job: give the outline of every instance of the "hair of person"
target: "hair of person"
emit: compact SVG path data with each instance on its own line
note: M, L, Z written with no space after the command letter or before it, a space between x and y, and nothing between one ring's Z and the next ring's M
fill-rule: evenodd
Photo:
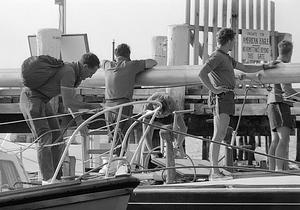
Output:
M130 52L131 54L130 48L127 44L121 43L123 44L118 45L115 50L115 54L117 57L121 56L123 57L130 58Z
M100 63L99 59L95 54L91 53L87 53L83 55L82 55L81 59L81 63L84 64L85 64L89 67L87 68L91 68L98 67L99 69Z
M223 45L227 43L228 41L233 40L234 40L235 36L235 32L230 28L224 28L220 29L217 33L217 42L221 45Z
M170 114L178 109L178 108L174 100L168 95L164 93L160 93L159 92L152 94L148 99L148 100L152 100L160 102L162 104L162 108L161 108L163 113L170 113Z
M293 48L293 43L291 41L285 40L283 40L279 42L278 45L278 51L280 55L286 55L292 52Z

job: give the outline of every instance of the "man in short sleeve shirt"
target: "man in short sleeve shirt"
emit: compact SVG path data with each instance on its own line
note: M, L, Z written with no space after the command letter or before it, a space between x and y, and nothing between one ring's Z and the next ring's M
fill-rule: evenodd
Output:
M138 60L130 60L130 47L126 44L119 44L115 50L116 62L112 61L103 61L103 67L105 71L105 97L106 103L104 104L108 107L111 107L132 101L134 87L135 85L136 75L141 72L151 68L158 64L154 59ZM123 114L122 118L131 117L133 108L132 106L125 106L122 113ZM119 126L122 136L124 136L130 124L130 120L120 124ZM117 115L112 112L111 113L107 113L106 118L110 124L115 122ZM117 149L115 154L119 154L120 150L121 149Z
M57 118L53 117L54 113L49 102L54 97L61 94L64 106L69 107L73 112L77 112L80 109L92 109L101 108L101 104L94 104L82 102L76 99L76 92L75 88L80 85L81 81L92 76L97 70L100 64L98 57L92 53L88 53L83 55L79 62L69 63L65 63L57 72L54 76L47 81L47 83L36 89L32 89L25 87L22 89L20 97L20 109L25 119L35 138L40 138L38 142L38 161L43 180L46 183L50 181L55 171L61 157L64 146L59 124ZM56 179L60 179L62 173L61 169ZM56 143L61 143L55 147L50 145ZM37 120L34 118L40 118Z
M262 70L276 68L274 63L259 65L245 65L236 61L231 57L227 53L233 49L235 38L235 34L233 30L228 28L222 28L217 34L217 42L218 46L216 51L212 53L212 54L200 71L199 76L204 85L208 88L211 93L210 102L213 108L214 118L214 131L212 141L220 142L224 140L230 120L230 116L234 114L235 107L234 106L234 91L235 85L234 68L247 73L253 73ZM213 143L210 150L210 159L212 166L218 166L218 160L220 148L220 144ZM223 178L224 174L217 168L212 168L210 178L213 179Z
M291 84L271 84L272 89L268 95L268 102L267 112L269 120L271 132L272 142L270 146L269 153L271 155L287 159L289 158L289 150L290 134L291 130L295 127L295 117L291 115L291 109L292 103L285 99L285 97L292 96L299 99L299 95L296 90L293 89ZM284 63L289 63L291 60L293 50L293 46L292 42L286 40L282 40L278 45L278 49L279 55L278 60ZM268 159L269 163L269 170L288 170L288 163L289 162L269 157Z

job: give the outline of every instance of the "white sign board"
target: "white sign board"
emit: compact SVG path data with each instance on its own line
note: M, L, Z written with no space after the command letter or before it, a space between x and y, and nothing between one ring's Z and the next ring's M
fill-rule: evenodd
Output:
M242 51L242 62L245 63L258 63L271 61L270 60L271 49L270 44L270 36L269 31L260 30L242 29L242 45L241 43Z
M72 62L80 60L81 56L85 53L89 52L89 47L88 43L87 34L64 34L62 35L61 48L61 56L63 61L66 62ZM28 38L29 45L31 56L37 55L37 50L36 35L29 35Z

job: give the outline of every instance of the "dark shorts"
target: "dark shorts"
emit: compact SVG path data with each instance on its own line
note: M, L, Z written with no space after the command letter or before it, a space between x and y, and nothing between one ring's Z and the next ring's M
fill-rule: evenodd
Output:
M295 117L291 115L291 110L289 105L284 103L270 103L272 104L268 104L267 110L267 114L269 119L270 127L272 131L276 131L277 128L282 127L288 127L292 129L295 127Z
M215 95L217 94L210 93L209 100L209 102L208 103L213 110L213 114L216 115L223 113L230 115L234 115L235 111L234 94L233 90L228 92L219 94Z

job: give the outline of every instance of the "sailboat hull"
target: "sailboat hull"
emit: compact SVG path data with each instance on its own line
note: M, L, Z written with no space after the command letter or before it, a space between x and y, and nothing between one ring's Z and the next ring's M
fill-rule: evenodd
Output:
M129 198L133 190L139 183L138 179L131 177L121 177L117 178L97 180L90 180L82 182L78 181L73 181L24 189L1 193L0 200L0 209L4 210L44 209L69 210L92 210L101 209L122 210L126 210Z
M152 210L199 210L197 209L206 210L239 210L258 209L271 210L294 209L300 209L300 193L299 176L281 176L277 177L250 178L246 179L237 179L225 181L203 182L184 184L178 184L147 186L141 186L135 189L130 199L127 210L135 210L139 209Z

